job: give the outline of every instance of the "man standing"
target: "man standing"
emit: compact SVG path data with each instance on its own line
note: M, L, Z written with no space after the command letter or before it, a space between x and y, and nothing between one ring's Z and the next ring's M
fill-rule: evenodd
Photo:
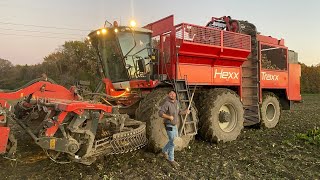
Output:
M179 111L179 106L176 99L176 95L175 91L171 90L170 90L168 94L168 96L165 102L161 107L159 111L159 116L163 118L164 118L164 122L168 137L169 140L167 144L163 147L162 152L163 156L167 159L169 160L170 164L176 168L180 166L174 159L174 140L176 136L177 138L178 132L177 127L176 125L179 119L178 115L185 114L189 114L190 112L188 109L184 111Z

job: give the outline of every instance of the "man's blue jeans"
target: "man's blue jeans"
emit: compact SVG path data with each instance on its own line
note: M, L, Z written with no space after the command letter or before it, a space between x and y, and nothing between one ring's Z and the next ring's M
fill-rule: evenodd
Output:
M171 125L167 124L166 127L171 127L172 129L172 131L166 130L167 132L168 138L169 140L167 144L163 147L162 151L163 153L167 153L169 158L169 161L173 161L174 159L174 140L176 136L177 138L177 127L175 125Z

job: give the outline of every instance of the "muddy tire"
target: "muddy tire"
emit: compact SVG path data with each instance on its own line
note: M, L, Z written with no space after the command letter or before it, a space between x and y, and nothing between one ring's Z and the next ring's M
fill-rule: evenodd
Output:
M160 88L155 90L150 93L140 102L139 106L136 111L136 119L141 121L146 122L147 128L148 145L147 146L148 150L155 152L159 152L164 145L168 142L168 139L164 124L163 123L163 118L159 117L158 112L162 104L165 102L169 88ZM189 142L193 139L194 136L185 135L185 136L175 138L175 151L179 151L188 146ZM179 131L179 122L177 125Z
M273 128L278 124L280 117L281 111L280 104L278 98L274 93L268 92L263 94L263 101L260 109L261 115L261 126L267 128Z
M200 121L199 125L200 129L199 131L201 136L206 140L210 142L217 142L221 141L226 142L235 140L240 134L243 127L244 117L244 113L243 106L238 95L233 91L228 89L220 88L210 90L206 91L199 94L198 103L198 108L200 116Z

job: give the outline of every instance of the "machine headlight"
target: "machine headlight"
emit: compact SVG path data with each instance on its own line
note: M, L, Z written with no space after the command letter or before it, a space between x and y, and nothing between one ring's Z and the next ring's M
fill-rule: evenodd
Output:
M130 26L133 27L137 26L136 25L136 22L133 20L130 21Z

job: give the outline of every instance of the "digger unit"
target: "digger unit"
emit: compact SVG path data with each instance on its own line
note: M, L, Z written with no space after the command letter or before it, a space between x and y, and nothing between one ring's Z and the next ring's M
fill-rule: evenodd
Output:
M147 144L149 149L158 152L167 140L162 119L158 115L158 109L165 100L167 91L174 87L181 109L191 107L191 113L181 117L178 123L179 137L176 142L176 150L184 149L198 132L204 139L211 142L236 140L244 126L258 125L268 128L273 128L278 124L281 110L290 110L292 103L301 101L300 88L300 76L301 72L297 54L286 47L283 40L260 34L254 25L246 21L235 20L230 17L212 18L205 26L201 26L185 23L174 25L174 17L172 15L140 28L133 26L119 26L117 22L111 24L107 20L104 27L91 32L88 36L91 46L96 50L102 81L93 92L84 91L85 82L67 89L45 77L35 80L16 90L0 90L0 152L10 157L14 155L17 143L7 122L13 121L22 127L53 161L62 163L71 161L90 164L100 155L123 153L140 148ZM193 88L195 93L191 95L189 88Z

